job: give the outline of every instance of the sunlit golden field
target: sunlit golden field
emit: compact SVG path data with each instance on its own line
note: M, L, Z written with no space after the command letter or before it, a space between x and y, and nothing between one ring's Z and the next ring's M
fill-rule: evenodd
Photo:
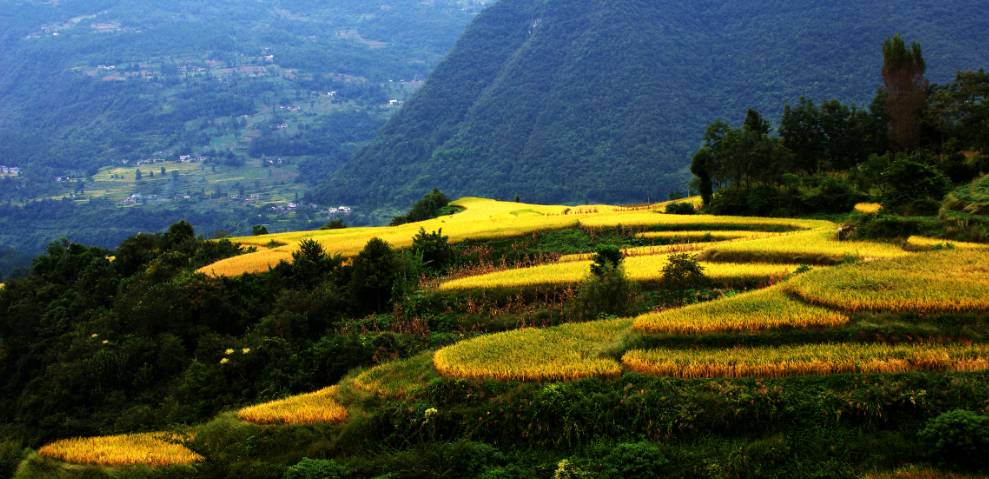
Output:
M656 239L687 243L692 242L702 242L706 241L711 242L724 241L740 239L752 239L778 236L780 233L758 231L742 230L697 230L681 231L676 230L672 231L654 231L639 233L637 236L648 239Z
M859 213L864 214L870 215L878 213L882 208L881 204L877 203L859 203L855 205L854 210Z
M631 350L623 356L622 361L627 368L642 373L683 378L736 377L754 376L763 377L777 377L793 375L855 373L896 373L912 371L977 371L989 369L989 345L896 345L874 344L806 344L791 346L721 349L682 350L674 349Z
M347 417L347 410L336 400L337 386L332 386L313 393L304 394L245 408L237 412L237 417L244 421L259 424L302 424L335 423L344 421Z
M576 284L586 279L590 272L591 260L544 264L526 268L511 269L446 281L439 286L439 290L451 290L522 287L540 285ZM705 273L716 282L727 284L742 284L754 282L769 282L775 278L781 278L796 269L798 265L787 264L703 263ZM666 255L654 255L652 256L637 256L626 258L624 265L627 276L634 281L656 281L662 278L662 269L668 261Z
M848 321L848 317L843 314L819 307L808 305L787 297L779 285L768 289L747 293L724 299L640 316L635 319L634 326L636 330L649 333L682 334L701 334L713 332L739 332L789 328L836 327L843 325Z
M41 456L75 464L114 466L146 465L153 466L170 466L191 464L203 461L203 457L190 450L180 443L188 437L162 432L147 433L67 439L60 440L42 447L38 452Z
M758 262L804 263L811 264L836 264L850 259L869 260L893 258L909 254L901 246L891 243L860 241L838 241L836 233L837 227L829 227L748 241L739 241L716 244L704 252L703 259L710 261Z
M437 371L444 376L473 379L488 379L533 381L556 380L571 380L589 377L612 377L621 374L621 367L615 357L621 351L622 341L630 329L632 323L631 319L619 319L570 324L544 329L523 329L482 336L440 349L434 356L434 364Z
M944 312L989 311L989 250L981 249L958 250L922 253L887 261L846 265L797 278L786 286L786 290L807 302L848 311L875 311L935 313Z
M631 208L605 205L590 205L571 207L559 205L538 205L498 201L480 198L462 198L451 203L466 209L459 213L425 221L392 227L369 227L293 232L231 239L238 244L258 247L257 252L223 260L203 268L199 271L214 276L234 276L242 274L263 272L283 261L291 261L291 253L297 249L299 241L309 238L320 242L328 252L349 256L355 255L374 237L380 238L397 248L407 247L421 227L428 231L441 230L453 243L469 239L486 239L518 236L533 232L579 226L602 227L635 226L668 229L795 229L818 228L832 225L827 221L769 218L721 217L706 215L670 215L661 213L665 203L642 207Z

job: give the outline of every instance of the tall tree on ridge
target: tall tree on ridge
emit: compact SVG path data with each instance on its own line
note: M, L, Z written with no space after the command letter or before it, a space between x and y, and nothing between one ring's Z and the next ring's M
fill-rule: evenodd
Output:
M902 151L917 146L920 140L921 120L922 111L927 99L928 83L924 76L926 68L920 45L914 41L908 50L902 37L898 34L884 42L883 49L884 61L882 72L887 93L886 108L889 119L889 132L890 146L893 151Z

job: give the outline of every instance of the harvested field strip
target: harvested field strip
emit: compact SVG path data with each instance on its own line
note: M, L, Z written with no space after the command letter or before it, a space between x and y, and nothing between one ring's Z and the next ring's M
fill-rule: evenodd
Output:
M571 261L573 262L554 263L525 268L511 269L446 281L439 286L440 290L507 288L543 285L562 285L578 283L586 279L589 274L591 261ZM769 282L774 278L781 278L799 266L788 264L752 264L704 263L705 273L715 281L728 284L758 282ZM630 257L626 259L624 267L628 277L634 281L659 281L662 277L662 269L668 260L666 255Z
M989 250L979 249L960 250L920 253L892 260L842 266L806 275L786 284L786 290L807 302L847 311L871 311L932 313L989 311Z
M437 371L444 376L471 379L485 379L535 381L573 380L590 377L613 377L621 374L621 367L615 357L621 350L622 344L633 323L630 319L620 319L571 324L545 329L524 329L482 336L441 349L435 354L433 362Z
M701 334L717 332L741 332L791 328L838 327L847 323L849 318L843 314L819 307L808 305L787 296L779 285L768 289L742 294L729 298L640 316L635 319L634 328L638 331L649 333L672 334Z
M287 398L245 408L237 412L237 417L244 421L262 425L271 424L292 424L290 425L343 422L347 417L347 409L335 400L337 389L336 385L316 392L294 396Z
M748 348L690 350L670 350L664 349L634 350L625 354L622 360L627 369L647 374L685 378L746 377L779 377L793 375L812 375L854 373L896 373L914 371L979 371L989 369L989 345L896 345L874 344L814 344L810 345Z
M707 261L728 262L764 262L822 264L839 264L850 259L863 260L886 259L910 254L896 244L859 241L839 241L835 231L829 228L783 235L775 237L713 245L702 254L702 259Z
M110 467L139 465L152 466L168 466L185 465L201 462L205 459L180 443L189 437L163 432L67 439L57 441L41 448L38 453L42 456L74 464L112 466Z

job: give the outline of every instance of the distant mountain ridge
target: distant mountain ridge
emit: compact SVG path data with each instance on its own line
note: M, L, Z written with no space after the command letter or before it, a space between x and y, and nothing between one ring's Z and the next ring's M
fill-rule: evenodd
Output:
M324 201L363 205L371 209L407 204L436 186L451 196L476 195L539 202L603 202L655 200L687 186L686 168L707 124L718 117L737 122L748 106L773 116L802 95L816 99L836 98L866 105L880 84L881 41L897 32L924 45L931 80L948 81L958 69L976 69L989 64L989 38L982 33L989 23L983 14L984 4L973 0L905 2L725 1L587 0L502 0L478 16L454 49L410 102L385 125L378 138L320 187L315 197Z

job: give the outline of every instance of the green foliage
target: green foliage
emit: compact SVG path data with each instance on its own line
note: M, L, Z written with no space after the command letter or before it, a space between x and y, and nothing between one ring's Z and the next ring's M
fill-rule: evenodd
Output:
M252 227L252 234L256 236L265 235L269 234L268 229L263 225L256 225Z
M350 476L347 468L333 460L311 459L305 458L298 463L288 468L283 477L285 479L345 479Z
M924 76L927 68L920 45L914 41L908 49L900 34L885 40L883 46L883 63L882 72L887 94L885 109L889 122L889 132L890 148L894 151L902 151L916 147L921 141L921 118L928 92L928 83Z
M0 439L0 476L5 477L13 477L15 471L18 465L27 453L27 451L19 441L8 439Z
M395 226L407 223L422 221L438 217L442 214L448 214L453 211L445 210L452 200L435 188L418 201L406 215L396 217L391 221L391 226Z
M324 230L329 230L344 229L347 227L344 221L340 218L336 218L329 221L319 229Z
M978 468L989 466L989 460L984 453L989 444L989 416L964 410L954 410L940 415L930 420L919 433L919 438L928 449L928 455L934 460L951 466L971 467Z
M446 270L453 260L454 252L452 247L449 243L449 238L442 235L442 229L427 234L424 228L420 228L420 230L414 238L411 249L413 253L420 256L425 267L430 270L436 273L440 273Z
M614 245L599 245L596 250L591 267L591 272L594 276L601 277L616 269L620 268L624 259L624 255L619 247Z
M635 283L626 277L622 264L622 255L621 250L614 246L607 245L599 247L591 268L592 273L588 279L580 285L571 308L575 317L579 320L585 321L595 319L603 315L609 315L622 316L630 314L635 304L635 298L638 292Z
M932 214L937 211L944 196L951 189L951 184L943 172L933 166L930 154L919 152L912 155L899 157L892 161L882 174L882 187L881 201L883 208L895 213L916 215Z
M644 442L620 443L613 447L607 457L602 461L603 471L602 477L615 478L639 478L644 479L649 478L662 477L670 461L666 457L656 443L642 441Z
M696 210L693 204L688 202L678 202L676 203L672 203L666 206L665 213L670 214L675 214L686 215L695 214Z
M945 10L922 4L902 5L892 15L872 3L799 1L782 10L773 2L707 4L687 1L676 5L638 0L599 2L581 0L568 3L509 0L496 3L479 15L447 59L435 69L427 85L392 118L376 140L336 173L316 196L329 201L378 207L409 203L437 186L452 196L473 195L513 199L520 191L527 202L596 202L642 201L685 188L684 158L690 158L712 118L740 124L747 108L773 113L799 98L836 98L844 104L869 104L878 81L877 54L862 55L863 48L874 49L878 38L910 25L910 35L922 35L940 59L930 67L932 78L947 79L960 69L989 63L989 55L977 36L979 9L970 3ZM833 115L857 120L863 116L842 110ZM766 31L776 32L776 41L766 42ZM854 143L864 140L846 135Z
M559 460L553 475L553 479L581 479L590 478L592 475L575 465L568 459Z
M702 289L710 284L709 279L703 274L703 266L700 265L697 257L684 253L669 255L668 262L663 268L663 276L661 281L664 287L676 291L681 291Z
M351 274L350 289L357 312L363 313L380 312L385 311L390 305L393 298L393 291L399 276L399 260L396 254L386 242L380 239L374 238L368 242L364 249L353 259L353 270Z

